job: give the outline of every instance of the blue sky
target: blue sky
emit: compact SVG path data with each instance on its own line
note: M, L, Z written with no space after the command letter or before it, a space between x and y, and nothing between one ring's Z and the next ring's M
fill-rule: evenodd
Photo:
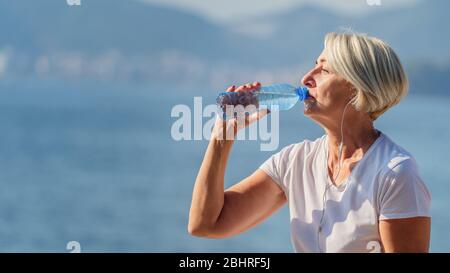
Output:
M306 4L310 4L322 7L333 11L340 14L355 16L361 16L375 9L385 9L403 7L415 4L421 0L379 0L382 6L371 6L367 3L376 0L283 0L194 0L139 0L146 2L179 8L183 10L190 11L205 17L215 22L227 24L231 23L238 16L240 21L245 17L250 18L254 16L262 16L287 10L292 8L299 7Z

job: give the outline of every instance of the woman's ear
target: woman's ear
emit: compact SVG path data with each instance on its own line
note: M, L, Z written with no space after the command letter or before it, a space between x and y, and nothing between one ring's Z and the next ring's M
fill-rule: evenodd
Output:
M357 89L352 84L348 82L349 88L350 94L351 92L350 99L354 99L355 98L357 93Z
M350 89L351 94L349 98L350 100L350 102L355 103L355 102L357 98L357 89L352 85L351 84Z
M356 93L356 88L352 83L347 80L345 80L346 84L346 86L350 92L351 91L352 93Z

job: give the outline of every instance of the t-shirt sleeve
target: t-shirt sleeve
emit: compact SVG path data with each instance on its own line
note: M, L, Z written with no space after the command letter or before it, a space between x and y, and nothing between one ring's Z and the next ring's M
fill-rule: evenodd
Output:
M406 218L417 217L421 216L430 217L430 213L431 195L419 174L417 166L414 159L410 158L405 160L388 170L385 178L380 197L380 213L379 220Z
M291 157L296 144L291 145L287 146L277 153L268 158L264 163L260 165L259 169L263 170L264 172L272 178L274 182L278 184L283 190L283 191L287 193L287 181L284 181L283 177L284 177L286 170L288 166L289 158Z

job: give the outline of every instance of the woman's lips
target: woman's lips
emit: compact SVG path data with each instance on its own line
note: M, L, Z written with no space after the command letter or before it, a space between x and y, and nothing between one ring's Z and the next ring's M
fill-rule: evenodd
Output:
M309 90L308 95L308 99L311 98L315 99L314 95L312 94L311 90Z
M304 101L307 102L309 101L310 102L315 102L316 100L316 98L310 94L306 100Z

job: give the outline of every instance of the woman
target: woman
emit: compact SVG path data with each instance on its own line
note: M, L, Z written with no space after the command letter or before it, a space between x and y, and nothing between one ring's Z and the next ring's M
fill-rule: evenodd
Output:
M236 120L217 121L194 187L188 230L191 235L212 238L222 238L236 235L257 225L285 204L289 204L291 233L294 248L298 252L427 252L429 247L431 221L429 211L431 197L419 174L414 157L374 127L373 121L397 103L406 95L408 86L407 79L399 59L393 50L379 39L356 33L328 33L325 38L324 49L311 70L302 78L302 84L309 88L311 97L305 103L304 114L319 124L325 131L325 135L313 141L306 140L286 147L263 163L258 170L224 192L224 177L226 165L233 141L218 137L236 126ZM256 83L227 88L229 92L243 92L259 89L260 83ZM249 122L257 120L266 114L261 112L249 117Z

